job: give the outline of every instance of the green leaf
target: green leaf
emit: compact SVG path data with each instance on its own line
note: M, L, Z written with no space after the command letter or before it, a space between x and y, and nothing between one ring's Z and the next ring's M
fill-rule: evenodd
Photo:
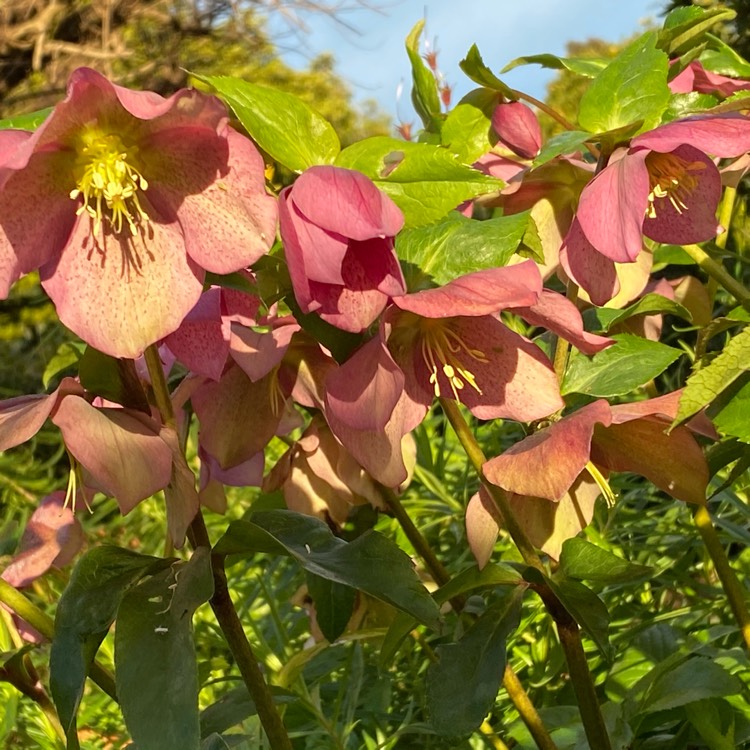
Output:
M61 344L55 353L46 364L42 377L43 386L47 388L52 380L69 368L77 364L80 360L86 347L82 342L65 341Z
M712 415L712 421L717 430L724 435L734 437L745 443L750 443L750 378L746 375L737 382L741 386L734 391L726 403L717 413Z
M52 107L25 114L17 115L4 119L0 119L0 130L7 129L16 129L32 131L36 130L48 116L52 111Z
M649 130L657 125L670 99L670 91L667 84L668 60L666 54L656 48L657 32L650 32L640 37L619 53L593 81L581 99L579 111L579 123L583 128L592 132L610 131L637 122L642 122L641 130Z
M426 680L426 697L432 725L439 734L453 736L468 734L478 728L494 704L502 681L506 663L506 642L509 635L518 628L523 592L520 588L510 596L510 602L502 602L489 607L458 642L437 647L436 652L439 661L428 669Z
M331 124L320 114L293 94L247 82L230 76L205 76L195 75L197 79L209 84L230 107L254 141L277 162L298 173L314 165L332 163L340 149L339 140Z
M483 174L459 162L456 156L443 147L422 143L410 143L383 136L364 139L343 150L336 159L337 166L358 170L372 179L378 187L390 196L403 212L407 227L426 225L441 219L462 202L481 195L498 191L505 185L502 181Z
M596 317L602 330L606 332L615 326L634 316L656 314L671 314L690 322L692 321L692 314L683 306L657 293L649 293L627 308L620 310L609 308L596 308Z
M79 361L79 376L81 384L87 391L130 408L150 413L150 406L140 379L137 374L134 361L130 359L119 359L103 353L88 345Z
M664 244L657 246L654 252L654 265L667 265L671 264L678 265L694 265L695 261L689 256L681 246Z
M494 90L486 88L479 88L468 93L448 114L441 128L441 143L447 148L464 164L471 164L493 147L497 141L497 137L492 129L491 122L493 113L501 99L500 95Z
M462 70L470 79L484 87L496 90L502 94L506 99L515 100L518 98L515 92L495 75L484 63L476 44L473 44L466 56L459 64Z
M464 570L434 592L433 597L437 604L441 605L448 601L452 598L477 589L507 585L516 586L524 581L518 570L503 564L490 563L480 570L476 565ZM380 661L381 669L387 669L390 665L404 639L417 623L414 618L400 611L389 628L381 647Z
M306 577L307 581L308 592L315 605L316 620L325 638L332 643L338 639L345 630L353 612L356 599L356 591L349 586L343 585L308 572Z
M518 57L509 63L502 69L501 73L505 73L519 66L533 64L537 64L545 68L560 70L566 69L578 75L590 78L597 76L607 65L609 61L603 58L565 58L547 53Z
M488 268L506 265L521 243L530 220L528 212L481 221L471 220L455 212L442 221L432 225L403 231L396 237L396 252L403 265L409 291L435 284L443 285L465 274Z
M532 166L537 167L547 162L561 154L568 154L580 150L580 146L585 142L592 139L591 133L580 131L565 131L554 136L545 143L539 153L534 160Z
M704 51L700 57L700 62L707 70L719 74L737 78L750 78L750 63L719 38L707 33L710 42L711 48Z
M192 633L192 615L199 605L208 600L214 591L209 548L199 548L187 563L179 564L134 586L123 598L118 610L115 634L115 659L117 692L127 727L139 750L197 750L200 746L200 729L198 705L198 672Z
M413 105L428 132L440 132L441 109L440 100L436 79L432 72L421 57L419 50L420 37L426 21L422 19L416 23L406 39L406 50L411 64L413 85L411 95Z
M734 713L727 701L720 699L705 699L688 704L685 708L686 715L711 750L735 750L739 746L735 740L735 728Z
M616 343L591 357L579 353L573 356L563 379L562 394L579 393L600 397L606 397L623 395L648 382L657 376L682 355L682 351L663 344L628 334L619 334L612 336Z
M205 738L200 745L200 750L229 750L229 746L223 738L218 734L214 733Z
M333 536L328 526L318 519L288 511L264 511L251 514L249 520L233 521L214 549L218 554L228 554L260 552L292 556L307 571L326 579L363 591L412 615L420 622L434 629L439 629L439 610L429 593L419 581L410 559L395 543L376 532L367 532L350 543Z
M688 659L662 674L656 679L641 700L637 710L638 714L648 714L684 706L695 701L737 694L743 689L742 684L735 676L731 675L715 662L710 659L696 656Z
M681 7L673 10L666 16L662 30L658 36L657 47L665 51L670 58L679 56L698 45L709 30L717 24L731 20L736 16L735 12L727 8L715 8L708 10L697 7Z
M718 99L714 96L697 92L690 92L681 94L672 94L669 104L663 115L663 121L670 121L687 117L696 114L704 114L706 110L710 109L718 104Z
M99 646L114 619L121 600L126 590L143 576L169 565L169 561L142 555L128 550L108 546L91 549L80 558L58 603L55 620L55 636L53 640L50 659L50 688L59 716L70 742L76 735L76 716L88 670Z
M563 542L561 555L559 562L562 573L569 578L602 582L606 584L621 583L641 578L652 573L652 568L645 566L631 563L591 543L579 538L572 538Z
M679 408L672 426L680 424L714 401L721 393L750 368L750 327L746 327L737 335L733 337L718 356L709 364L690 376L680 399Z
M201 713L200 718L201 736L204 740L213 734L220 734L240 723L257 713L257 708L245 685L241 684L225 693L214 703L206 707ZM297 696L282 688L275 686L270 687L276 704L293 703L299 700Z

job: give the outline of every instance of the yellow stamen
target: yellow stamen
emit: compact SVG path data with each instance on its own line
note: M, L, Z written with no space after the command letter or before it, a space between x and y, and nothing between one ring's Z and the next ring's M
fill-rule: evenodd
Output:
M677 213L681 215L688 207L686 202L699 183L699 179L694 173L706 170L706 163L699 161L690 162L672 153L663 154L652 151L646 158L646 165L648 170L651 190L648 196L648 206L646 212L647 217L653 219L657 216L656 200L668 199Z
M68 456L70 464L70 469L63 506L63 508L67 508L70 503L71 511L75 513L75 506L76 498L79 493L79 487L84 485L80 475L81 471L80 463L68 452ZM87 509L91 513L92 511L90 507L83 491L81 491L80 495L83 499Z
M596 483L605 499L607 506L611 508L615 505L616 497L607 480L596 466L590 461L586 465L585 469Z
M97 235L105 217L113 231L119 234L126 223L132 236L137 236L139 225L148 222L148 216L140 205L138 191L148 190L148 183L136 166L138 149L133 146L127 147L118 135L91 129L84 132L77 146L78 155L75 164L76 187L70 193L71 199L76 200L80 197L84 200L77 211L77 216L87 212L93 222L93 233Z
M450 321L440 320L424 319L422 323L421 352L423 359L431 373L429 380L433 387L435 396L439 398L442 394L437 372L441 371L448 382L455 400L461 401L459 393L467 384L481 396L482 392L473 374L458 357L462 353L479 362L486 364L488 360L482 351L469 347L460 336L450 326Z

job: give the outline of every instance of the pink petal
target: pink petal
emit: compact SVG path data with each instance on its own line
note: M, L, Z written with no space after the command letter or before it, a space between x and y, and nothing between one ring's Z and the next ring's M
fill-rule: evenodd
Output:
M615 263L597 251L584 235L575 219L563 242L559 257L560 263L565 275L585 291L595 305L604 305L618 294L620 286Z
M506 157L491 152L481 156L472 166L483 173L500 179L507 183L526 169L523 164Z
M676 197L684 205L676 207L668 197L654 199L655 218L646 217L643 223L643 233L648 237L658 242L682 245L702 242L715 237L719 228L716 217L716 211L722 192L721 177L715 165L705 154L690 146L685 145L677 148L669 155L651 154L646 161L647 167L652 159L675 157L687 164L704 165L702 170L691 169L689 176L676 191Z
M263 450L273 437L282 414L281 405L283 398L278 392L274 371L256 382L252 382L238 365L228 368L219 382L204 384L192 394L192 405L200 423L199 442L204 451L215 459L224 470L244 463Z
M610 407L606 401L600 400L579 409L574 413L516 443L500 455L489 460L484 466L484 473L488 480L508 491L516 494L560 501L589 461L591 442L595 424L609 425L611 420Z
M702 450L686 427L679 427L666 434L667 425L661 420L644 418L603 428L597 428L595 432L593 457L596 464L601 465L612 471L632 471L645 477L658 487L677 499L697 504L704 504L709 476L708 467Z
M483 316L498 312L503 309L534 304L541 292L542 282L537 266L533 261L529 260L512 266L486 269L465 275L441 287L426 290L394 298L392 302L400 308L428 318L442 318L458 316Z
M539 153L542 139L540 125L533 111L526 105L521 102L504 102L499 104L492 115L492 127L498 135L501 142L522 158L532 159Z
M619 404L612 407L612 424L622 424L637 419L652 417L663 422L666 427L676 418L683 388L658 397L642 401ZM699 413L685 424L693 434L699 434L712 440L718 440L718 435L710 420L706 417L705 413Z
M24 167L27 163L33 149L32 133L28 131L12 129L0 130L0 190L8 178L14 174L16 170Z
M40 269L43 286L55 304L61 321L88 343L105 353L117 357L137 358L147 346L175 331L200 298L203 273L185 254L184 239L178 226L150 221L145 230L146 235L133 238L126 231L119 237L105 230L96 242L91 234L89 217L80 216L68 243L59 258L48 263Z
M601 253L611 260L618 262L629 262L635 260L642 248L642 226L648 203L648 196L650 191L648 172L645 165L647 151L642 150L619 155L619 159L614 159L581 192L577 215L581 230L589 242Z
M293 335L301 329L296 322L275 327L266 333L261 333L237 324L231 324L230 352L233 359L244 371L253 382L259 380L280 364L289 347Z
M248 267L267 252L275 240L277 215L276 200L265 192L263 160L251 141L230 129L226 129L221 137L208 128L184 127L178 130L160 130L142 144L142 158L149 168L143 172L149 183L147 195L162 216L169 217L177 216L185 238L186 251L197 264L213 273L226 274Z
M479 569L483 569L489 561L494 550L495 544L499 535L499 527L493 515L493 503L485 488L481 487L478 493L474 494L469 501L466 509L465 522L468 546L477 562Z
M57 389L50 395L34 395L22 396L0 401L0 451L4 451L28 440L38 432L63 396L69 394L83 395L83 390L77 382L71 378L64 378Z
M705 115L671 122L636 137L631 143L631 147L649 149L663 153L671 152L683 145L689 145L705 153L718 157L736 157L750 150L750 119L740 114L730 113L723 115Z
M404 375L391 356L380 337L375 337L357 351L349 360L329 374L326 381L326 414L333 417L338 424L344 424L358 430L381 430L387 424L404 389Z
M72 178L66 179L71 169L71 155L62 153L34 154L23 170L10 173L0 193L0 298L6 298L11 284L21 275L35 269L57 255L64 247L74 226L76 205L68 196L73 186Z
M82 398L71 396L63 399L52 420L60 429L67 448L76 459L91 475L101 489L116 499L123 514L128 513L140 502L166 486L170 480L172 469L172 456L170 450L160 437L155 423L150 427L146 425L147 418L134 416L125 409L96 409Z
M21 540L18 552L0 576L8 583L17 588L28 586L37 578L44 574L51 566L64 567L82 547L84 540L83 529L70 508L63 507L65 492L55 492L45 498L29 518Z
M555 560L559 559L564 541L575 536L589 524L593 518L595 502L601 492L598 485L584 472L574 483L566 494L556 503L545 499L513 495L509 496L509 502L516 518L533 544Z
M221 303L222 289L213 286L202 294L195 306L187 315L177 330L165 338L164 342L177 359L193 372L213 380L219 380L229 353L228 326L223 323L221 316Z
M403 215L391 199L379 190L370 179L356 171L330 166L314 166L304 172L293 185L291 199L302 214L311 222L324 229L354 240L365 240L373 238L395 236L403 225Z
M536 303L530 307L516 308L510 310L533 325L547 328L566 340L570 342L585 354L594 354L599 351L614 343L613 339L589 333L584 330L582 317L576 306L562 295L549 290L543 290Z

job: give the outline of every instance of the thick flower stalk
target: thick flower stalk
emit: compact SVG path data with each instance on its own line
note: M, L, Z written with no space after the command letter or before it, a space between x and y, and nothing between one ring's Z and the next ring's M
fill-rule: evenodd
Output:
M245 268L266 252L275 239L277 211L274 199L265 193L263 160L250 141L229 128L226 110L217 99L186 89L166 99L151 92L136 92L115 85L93 70L81 67L71 75L67 95L35 133L11 130L0 132L0 296L6 297L11 284L21 275L38 268L43 286L55 304L61 321L95 348L117 357L138 357L146 347L174 331L200 298L206 270L223 275Z

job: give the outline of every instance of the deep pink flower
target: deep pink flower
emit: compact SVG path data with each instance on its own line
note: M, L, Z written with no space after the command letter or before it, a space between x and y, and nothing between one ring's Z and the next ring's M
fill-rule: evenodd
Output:
M306 171L280 195L280 229L285 248L285 254L296 298L303 312L315 312L326 321L342 329L354 332L363 331L381 314L389 297L405 293L405 286L401 270L393 249L393 237L403 226L403 217L397 206L366 177L355 171L329 166L315 166Z
M514 266L486 269L457 279L444 286L394 298L380 333L331 374L326 381L326 416L334 433L354 456L376 479L389 486L397 486L407 477L400 444L404 436L421 422L436 396L460 401L476 416L483 419L506 418L531 422L563 408L556 376L545 354L532 342L508 328L497 315L502 309L514 312L534 325L544 326L571 341L583 351L591 354L607 346L612 340L586 333L576 307L559 294L543 290L539 270L531 260Z
M717 94L726 98L737 92L750 89L750 81L726 76L709 71L697 60L693 60L676 76L669 83L669 87L672 93L686 93L695 92L707 94Z
M533 159L539 152L542 141L541 128L534 112L526 105L519 101L512 102L501 102L495 109L492 116L492 127L498 135L500 141L514 153L525 159Z
M22 274L39 267L42 283L66 325L99 350L118 357L137 357L145 348L175 330L200 297L206 269L223 275L249 266L269 249L275 237L276 207L274 199L265 193L263 160L251 142L228 127L226 110L216 98L185 89L166 99L152 92L136 92L115 85L93 70L81 68L72 73L66 97L36 132L0 131L0 296L6 296L11 283Z
M582 190L577 213L577 221L565 241L569 253L591 255L592 249L611 261L632 262L641 251L643 235L661 243L686 244L702 242L714 237L718 230L715 214L721 194L721 180L718 168L708 154L717 157L737 157L750 149L750 119L738 114L703 116L672 122L633 138L629 149L620 149L613 154L608 165Z

